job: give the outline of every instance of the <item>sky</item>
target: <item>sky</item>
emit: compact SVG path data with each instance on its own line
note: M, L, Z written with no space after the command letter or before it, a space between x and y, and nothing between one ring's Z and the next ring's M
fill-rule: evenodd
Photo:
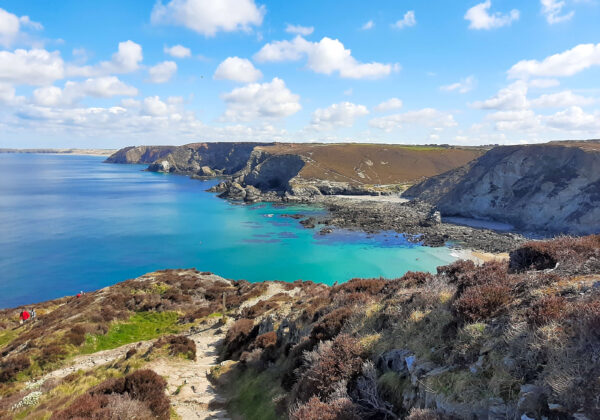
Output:
M111 148L142 144L182 144L200 141L339 142L470 145L535 143L552 140L600 138L600 0L412 0L375 1L337 0L268 1L254 0L102 0L62 0L58 1L0 0L0 148L60 147Z

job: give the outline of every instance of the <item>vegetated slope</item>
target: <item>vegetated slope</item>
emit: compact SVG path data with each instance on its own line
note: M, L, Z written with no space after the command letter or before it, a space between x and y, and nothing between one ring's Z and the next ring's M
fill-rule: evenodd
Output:
M437 146L414 146L383 144L286 144L282 143L272 146L259 148L273 154L297 154L303 157L307 163L297 175L306 180L324 180L365 184L394 184L411 183L420 179L442 173L460 166L482 155L486 151L482 148L441 147Z
M117 418L127 412L132 418L169 418L166 381L147 368L162 366L171 358L195 358L195 344L184 336L211 326L222 314L224 292L226 316L236 320L220 326L227 330L221 352L222 363L214 367L210 376L226 398L229 413L248 419L290 418L307 419L456 418L460 419L517 418L598 418L600 414L596 401L600 388L600 333L600 235L528 243L510 253L510 262L492 262L479 266L464 260L438 269L438 274L408 273L400 279L356 279L333 287L307 282L236 282L193 270L167 270L148 274L92 293L35 304L39 321L18 326L19 308L0 311L0 417L71 419L78 418ZM133 347L109 363L65 376L51 373L70 364L74 357L145 340L147 344ZM189 392L183 384L175 392Z
M237 360L237 364L214 369L213 377L230 398L229 409L243 418L342 419L501 419L524 418L538 419L599 418L600 412L597 402L600 370L600 290L597 286L600 272L600 235L530 243L511 253L510 262L492 262L479 266L464 260L438 269L438 274L408 273L398 280L358 279L296 299L288 309L268 307L275 299L248 308L227 332L222 358Z
M480 218L487 218L510 223L520 228L540 231L585 234L600 232L600 141L582 142L559 142L537 145L497 147L462 167L424 181L408 189L404 195L433 203L446 216L455 215Z

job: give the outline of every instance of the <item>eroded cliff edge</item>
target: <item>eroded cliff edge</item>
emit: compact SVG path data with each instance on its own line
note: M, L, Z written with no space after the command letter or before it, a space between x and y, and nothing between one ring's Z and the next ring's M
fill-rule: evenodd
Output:
M553 233L586 234L600 232L600 141L581 142L557 142L537 145L504 146L495 148L464 166L426 180L408 189L403 195L425 201L435 206L443 216L457 216L490 219L509 223L522 230Z

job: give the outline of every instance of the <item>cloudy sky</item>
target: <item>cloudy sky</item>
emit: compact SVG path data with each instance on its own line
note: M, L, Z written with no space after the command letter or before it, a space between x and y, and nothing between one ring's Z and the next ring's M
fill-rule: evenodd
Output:
M428 0L355 1L321 0L284 1L276 0L147 0L60 1L4 0L0 4L0 147L117 147L134 144L180 144L196 141L345 141L403 143L500 144L600 137L600 0Z

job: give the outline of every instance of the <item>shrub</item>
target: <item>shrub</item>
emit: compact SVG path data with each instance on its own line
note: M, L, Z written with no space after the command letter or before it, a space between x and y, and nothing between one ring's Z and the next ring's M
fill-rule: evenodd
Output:
M273 331L259 335L256 339L253 344L254 347L257 348L265 349L269 347L275 347L277 343L277 334Z
M341 381L349 381L359 374L362 365L361 346L357 340L347 335L341 335L331 342L322 342L315 351L305 353L304 370L297 383L294 392L296 399L302 402L308 401L313 395L323 399L328 398L335 390L336 385Z
M586 332L590 332L597 335L600 335L600 300L588 300L586 301L579 301L573 304L569 309L569 317L573 320L575 325L577 325Z
M489 283L467 288L463 294L454 302L454 306L459 316L467 320L472 321L483 320L498 315L512 300L511 287L506 283L498 282L500 283Z
M25 370L30 367L31 363L29 358L24 355L18 355L7 359L1 362L0 367L0 382L7 382L12 380L16 377L18 373Z
M249 307L246 307L242 310L241 315L244 318L248 318L252 319L264 314L269 310L279 308L279 303L268 300L261 300L254 305Z
M437 267L437 271L438 275L443 275L447 277L450 283L458 283L462 277L464 273L472 272L476 267L475 263L470 260L458 260L451 264L445 266L441 266Z
M312 329L310 337L316 341L323 341L331 339L339 333L345 323L352 314L351 308L343 307L335 310L323 317Z
M567 302L563 297L557 296L546 296L535 302L527 312L527 318L529 323L535 325L540 326L563 318L567 309Z
M182 355L187 358L191 360L196 360L196 346L195 342L187 337L183 336L178 336L172 335L159 339L153 346L159 347L163 345L167 344L169 348L169 354L173 356Z
M197 319L206 317L207 316L216 311L212 310L212 306L205 306L207 307L202 307L193 311L194 312L187 313L180 318L181 323L182 322L192 322Z
M43 347L37 361L41 366L45 366L49 364L54 363L62 359L66 356L66 350L58 344L50 344Z
M109 395L107 398L108 401L106 406L106 410L110 419L117 420L145 420L153 418L153 413L140 401L130 398L128 394L121 395L117 394L115 395Z
M136 353L137 355L137 349L135 348L131 348L126 352L125 359L127 360L134 356Z
M366 279L354 278L345 283L331 288L330 294L334 295L338 293L366 293L371 295L375 295L381 292L387 283L386 279L380 278Z
M553 268L555 267L557 262L553 256L546 250L544 250L544 246L536 245L532 243L510 252L509 257L509 267L512 272L521 272L531 270L541 270Z
M357 409L350 399L346 398L338 398L325 403L313 395L306 403L297 405L290 413L290 420L358 420L361 418Z
M86 332L84 327L80 325L75 325L65 336L66 340L75 346L79 346L85 342L85 334Z
M428 409L413 408L410 412L406 419L409 420L442 420L443 418L441 415L437 414L434 410Z
M250 319L243 318L236 321L228 330L224 342L225 358L230 358L240 353L243 349L256 335L256 331L254 327L254 322Z
M87 393L80 396L67 408L52 415L51 420L70 420L89 419L108 420L110 419L108 411L106 407L108 404L108 398L103 395L91 395Z

